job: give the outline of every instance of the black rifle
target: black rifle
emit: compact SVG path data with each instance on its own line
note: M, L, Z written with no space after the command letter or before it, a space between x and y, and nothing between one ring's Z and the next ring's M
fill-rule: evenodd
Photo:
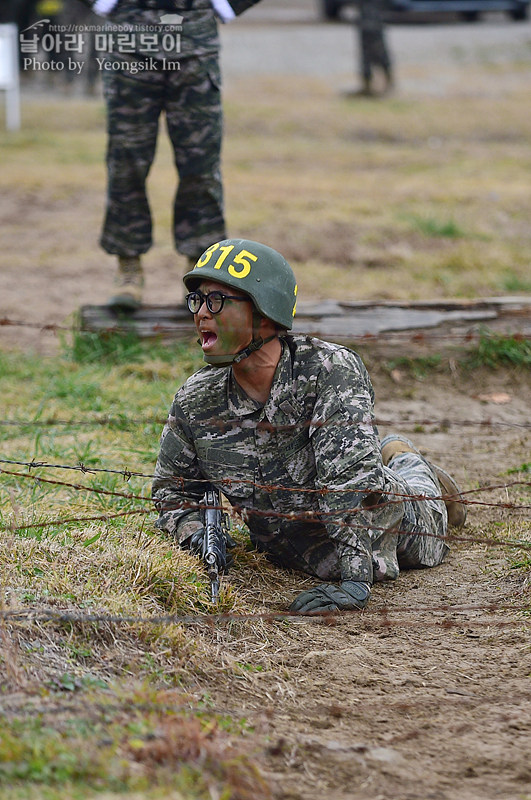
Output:
M213 603L217 602L219 593L220 573L225 569L227 562L226 552L228 527L227 515L222 512L220 491L212 487L206 492L202 501L202 507L201 514L204 527L204 533L202 555L211 583L211 599Z

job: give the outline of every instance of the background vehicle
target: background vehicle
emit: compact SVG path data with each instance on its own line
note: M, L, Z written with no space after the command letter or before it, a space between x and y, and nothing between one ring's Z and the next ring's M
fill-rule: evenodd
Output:
M478 20L482 12L495 11L504 11L514 20L519 21L527 19L529 15L529 0L389 0L389 10L393 15L404 12L427 14L432 13L456 13L468 21ZM342 8L348 5L354 5L356 0L320 0L322 15L327 19L338 19Z

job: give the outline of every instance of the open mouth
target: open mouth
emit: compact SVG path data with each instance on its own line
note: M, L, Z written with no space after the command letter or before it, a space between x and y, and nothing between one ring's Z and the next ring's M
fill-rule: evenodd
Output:
M203 350L211 349L215 344L217 340L217 334L212 331L206 330L200 331L201 337L201 345Z

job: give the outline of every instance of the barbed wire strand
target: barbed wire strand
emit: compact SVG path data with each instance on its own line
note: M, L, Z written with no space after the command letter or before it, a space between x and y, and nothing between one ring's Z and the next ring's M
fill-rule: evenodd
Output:
M177 504L161 503L152 498L143 496L92 487L44 478L37 476L0 469L0 474L8 475L50 485L65 487L98 495L117 497L130 500L139 500L149 503L162 513L173 510L184 511L202 511L208 507L203 503L195 501L181 501ZM293 512L263 511L264 515L268 517L286 517L291 520L320 520L327 517L340 516L359 513L361 509L357 506L353 508L340 509L333 511L302 511L297 515ZM428 499L440 499L444 501L457 496L442 495L438 497L422 495L392 494L399 499L386 501L373 505L364 505L363 510L373 510L388 505L397 504L407 499L421 502ZM466 505L477 505L508 510L530 510L531 506L505 502L497 503L462 499L461 504ZM66 524L72 522L87 521L87 518L72 517L64 519L60 522L38 523L25 526L17 526L16 530L21 530L39 526L43 527L54 524ZM247 517L263 513L258 510L232 504L231 509L240 514L244 513ZM344 523L345 527L356 527L364 529L378 529L373 526ZM208 506L217 510L226 511L225 505L216 506ZM130 511L130 513L150 513L150 509ZM283 489L286 487L273 487ZM101 517L91 519L101 519Z
M90 419L59 419L51 417L42 420L36 419L14 419L0 420L0 427L85 427L96 426L123 427L125 423L133 428L149 425L158 425L162 427L168 422L168 418L155 417L131 418L103 416ZM384 426L389 427L406 425L410 427L425 426L437 426L446 429L453 427L497 427L521 429L531 429L531 422L523 422L519 423L500 420L485 419L479 420L453 420L446 417L413 419L406 417L394 419L375 417L372 423L373 427ZM350 427L360 424L355 420L335 420L325 423L310 420L291 424L279 424L267 423L262 426L273 432L299 430L313 426L317 428L324 427ZM196 424L209 425L213 424L223 432L235 426L245 427L245 420L235 419L227 421L223 420L200 422Z
M15 622L39 622L53 621L63 623L94 623L161 626L178 624L185 625L205 624L210 626L225 622L247 622L254 621L273 622L303 619L321 621L335 625L343 618L353 616L361 622L377 622L385 627L400 624L402 620L393 620L390 615L404 613L422 614L447 613L459 614L482 611L488 613L503 611L521 612L525 615L530 612L530 604L490 603L489 604L453 606L452 605L395 607L390 606L334 611L319 611L297 612L289 610L241 613L233 612L185 614L137 615L101 613L88 613L49 609L12 609L0 608L0 619ZM500 626L527 625L531 624L531 617L522 616L520 620L480 620L474 617L466 619L466 625L483 626L495 625ZM463 627L465 620L437 619L435 620L422 620L422 625L435 625L441 627Z
M416 500L437 499L448 500L456 498L464 504L495 506L509 508L530 509L529 505L517 505L509 503L492 503L484 501L465 500L465 496L474 493L506 489L518 486L531 486L531 481L515 480L500 484L485 486L462 491L454 495L445 494L440 496L402 493L390 491L385 492L386 496L396 497L400 503L404 499ZM119 474L128 482L133 476L153 480L159 476L126 469L118 470L112 468L88 467L81 463L73 465L50 463L42 461L22 461L11 459L0 459L0 463L27 467L31 469L59 469L80 471L84 474L99 473ZM324 496L330 494L352 493L352 488L340 489L324 487L315 488L286 486L282 484L264 484L244 478L223 478L215 483L229 488L232 484L245 484L269 492L279 491ZM37 481L77 488L104 494L112 494L132 499L148 500L148 498L121 493L57 481L57 482L37 476L14 473L0 468L0 474L16 475ZM184 489L186 479L181 476L172 476L164 480ZM194 484L209 485L213 482L206 478L194 478ZM368 495L375 493L375 489L356 489L356 493ZM396 501L385 501L376 505L383 505L387 502L391 503Z
M29 523L20 525L0 523L0 529L14 533L35 529L42 529L48 527L58 527L75 523L101 521L105 522L119 518L138 515L147 515L151 513L151 509L130 509L121 512L105 513L93 516L70 517ZM519 549L531 549L531 542L523 540L512 540L464 535L448 532L444 535L419 531L415 531L413 535L426 538L432 538L459 543L465 543L481 544L491 546L502 546L515 547ZM378 531L397 536L411 536L413 532L400 529L374 525L365 525L339 520L334 522L335 527L347 528L362 531ZM293 520L308 521L308 514L295 515L291 513L282 515L277 512L276 516L283 516ZM253 514L259 516L272 516L267 512L253 510ZM193 509L198 508L200 504L190 504ZM222 506L219 510L225 510Z

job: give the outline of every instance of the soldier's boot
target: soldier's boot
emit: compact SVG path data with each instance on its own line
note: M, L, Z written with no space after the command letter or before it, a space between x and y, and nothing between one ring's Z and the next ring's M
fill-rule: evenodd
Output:
M403 453L412 452L420 456L434 472L441 487L443 499L447 509L449 525L456 527L461 527L465 524L467 512L460 490L456 482L444 469L423 457L419 450L406 438L397 434L391 434L384 438L381 443L382 460L385 466L389 466L393 458Z
M142 291L144 283L143 273L140 256L126 257L119 256L118 261L118 273L114 280L115 292L109 301L109 305L117 309L131 312L136 310L141 306L142 300Z
M357 91L358 96L365 97L372 97L375 93L373 85L373 82L371 78L364 77L362 81L362 87Z

